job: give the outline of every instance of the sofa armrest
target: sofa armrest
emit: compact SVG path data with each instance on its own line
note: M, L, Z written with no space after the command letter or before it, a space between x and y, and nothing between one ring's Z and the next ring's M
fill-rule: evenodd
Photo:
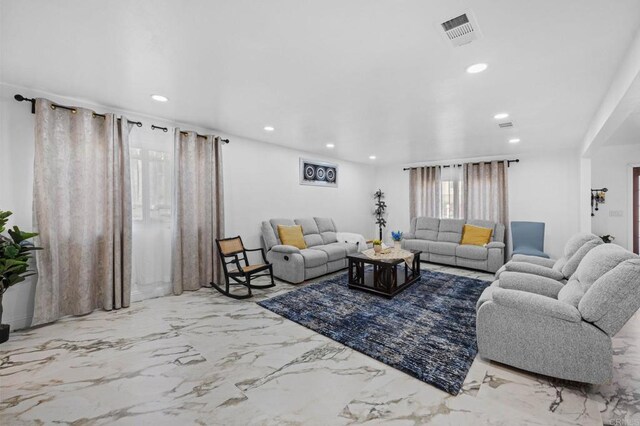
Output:
M582 318L577 308L572 305L542 295L519 291L498 288L493 291L492 297L494 302L500 305L517 310L555 318L570 322L580 322Z
M484 247L488 249L503 249L505 248L505 244L501 242L494 241L494 242L487 243Z
M549 297L556 298L560 290L564 285L558 281L542 276L524 273L504 271L500 276L498 282L499 288L523 291L538 294Z
M415 239L415 234L410 232L405 232L402 238L405 239Z
M556 261L551 259L534 256L520 254L516 254L512 256L511 261L528 263L535 264L549 268L552 268L555 264Z
M296 247L288 245L276 245L271 248L271 252L272 251L279 253L289 254L296 253L300 253L300 249Z
M559 281L564 279L564 275L556 270L539 265L528 263L522 262L518 262L510 261L505 266L506 271L515 272L519 272L529 274L537 275L545 277Z

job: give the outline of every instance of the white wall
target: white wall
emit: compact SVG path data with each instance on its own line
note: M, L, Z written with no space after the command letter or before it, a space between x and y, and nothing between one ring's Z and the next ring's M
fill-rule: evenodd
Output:
M545 251L553 257L557 257L561 255L565 243L570 236L579 231L579 202L578 198L580 182L579 159L577 152L571 151L560 151L547 153L519 155L520 162L509 167L509 200L510 220L539 221L546 223ZM387 194L388 216L387 238L390 231L398 229L405 231L409 231L409 172L402 170L404 166L385 166L376 169L376 183ZM486 159L466 159L462 161L473 161Z
M374 182L374 168L369 165L333 160L273 145L214 132L231 139L231 143L223 147L225 194L226 235L241 235L247 246L260 247L260 221L275 217L291 217L328 216L333 217L339 229L371 235ZM16 102L13 97L17 92L29 97L45 97L64 104L93 108L100 112L126 113L127 118L144 122L144 128L134 127L133 132L149 132L149 124L177 126L202 132L207 130L196 126L171 122L161 119L118 110L75 99L69 99L29 89L19 88L0 83L0 180L3 184L0 193L0 209L14 211L10 225L17 225L26 230L32 229L32 200L34 137L33 133L34 117L30 112L30 104ZM31 323L35 282L31 280L11 288L5 295L3 305L5 309L2 321L11 325L13 329L25 327ZM299 185L299 157L337 162L339 166L339 188L328 188ZM154 133L159 138L167 138L166 133Z
M605 204L600 205L599 210L592 219L592 231L598 235L612 235L616 238L613 242L632 251L632 191L630 170L633 165L640 166L640 141L634 145L607 146L601 147L594 151L592 158L592 188L608 188ZM610 216L618 211L622 216Z
M545 250L553 259L561 256L566 242L574 234L580 231L580 159L577 152L569 151L558 151L527 155L519 155L520 163L511 166L509 174L509 189L510 221L536 221L545 222Z
M373 204L374 170L372 166L325 158L265 143L248 140L230 136L232 142L223 148L224 162L226 230L228 236L241 235L247 246L260 247L260 222L272 218L320 217L333 217L339 230L360 233L364 235L371 234L373 219L371 212ZM338 166L338 187L334 188L303 185L299 184L299 157L336 162Z

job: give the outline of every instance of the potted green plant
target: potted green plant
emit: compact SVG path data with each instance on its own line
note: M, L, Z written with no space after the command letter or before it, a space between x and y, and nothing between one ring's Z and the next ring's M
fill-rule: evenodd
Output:
M381 252L382 248L382 241L379 239L374 239L372 241L374 252L377 254Z
M38 234L34 233L22 232L17 226L7 230L8 236L4 234L9 217L13 212L0 210L0 344L8 340L10 328L8 324L1 324L3 310L2 305L3 294L11 287L21 282L25 281L27 277L35 274L35 272L29 270L29 261L32 257L32 251L40 249L39 247L35 247L29 240Z

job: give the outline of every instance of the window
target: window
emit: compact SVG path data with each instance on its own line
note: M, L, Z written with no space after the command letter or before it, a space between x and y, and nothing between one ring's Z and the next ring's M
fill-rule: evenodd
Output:
M168 152L138 148L131 148L131 175L133 220L140 222L169 222L171 218L172 178L171 156Z
M440 207L441 205L440 218L447 218L452 219L461 217L461 209L462 201L461 197L462 191L462 182L458 180L441 181L441 200Z

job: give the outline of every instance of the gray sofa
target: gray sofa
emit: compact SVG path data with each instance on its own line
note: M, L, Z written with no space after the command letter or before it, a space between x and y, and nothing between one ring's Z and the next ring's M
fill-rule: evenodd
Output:
M431 262L482 270L492 272L496 272L504 264L505 254L505 246L504 242L505 230L504 225L482 220L442 219L423 217L412 218L410 232L405 233L402 243L403 248L422 251L421 260ZM468 224L493 229L491 242L484 247L473 245L460 245L464 223Z
M496 278L501 277L504 272L518 272L539 275L563 282L571 277L586 254L592 249L604 243L601 238L591 233L578 233L571 237L564 247L563 256L555 260L533 256L521 255L517 254L501 268L496 273Z
M264 244L267 251L267 260L273 264L273 273L277 278L292 283L300 283L306 280L343 269L347 267L346 255L358 252L358 246L352 243L338 242L336 235L337 229L334 222L331 218L315 218L287 219L272 219L262 222L262 235ZM284 225L288 226L297 225L301 226L307 248L302 250L292 246L282 244L279 238L277 230L277 225Z
M603 244L594 248L587 253L566 285L549 278L528 274L519 274L529 285L518 290L509 288L507 272L483 292L477 304L476 330L479 354L485 358L537 373L569 380L595 384L608 382L612 376L612 352L611 337L615 335L640 307L640 257L618 246L611 244Z

